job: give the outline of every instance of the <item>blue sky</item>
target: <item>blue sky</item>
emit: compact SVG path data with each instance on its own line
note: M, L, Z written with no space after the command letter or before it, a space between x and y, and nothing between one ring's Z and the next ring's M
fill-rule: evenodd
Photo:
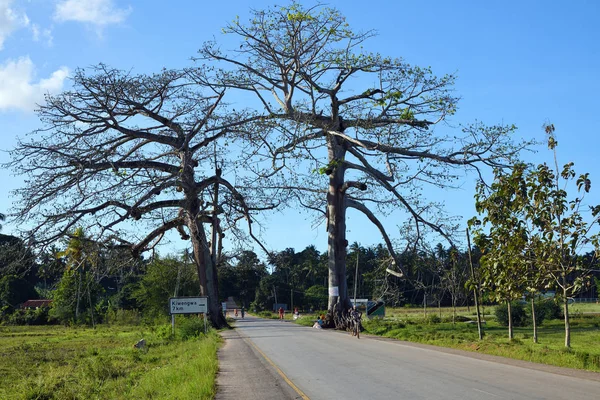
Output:
M478 120L488 124L513 123L519 127L518 136L543 141L542 125L550 120L557 127L559 162L574 161L577 172L590 172L592 180L591 202L600 203L600 189L594 195L594 183L600 184L596 159L600 141L597 121L600 87L600 29L596 26L600 11L600 2L579 0L568 3L555 1L413 1L391 0L374 2L333 0L326 3L339 9L355 30L376 30L379 35L366 43L366 49L394 57L401 57L411 64L431 67L436 74L457 73L456 93L463 98L451 124L469 123ZM284 1L233 1L77 0L0 0L0 150L0 164L9 160L6 151L14 146L16 139L40 125L34 111L36 102L42 102L44 92L57 93L70 87L68 77L76 67L86 67L100 62L141 73L157 71L162 68L187 66L204 40L221 39L221 27L238 15L244 21L251 6L258 10ZM271 249L294 247L298 250L314 243L320 251L326 248L325 228L321 225L314 230L307 214L291 210L270 215L263 237ZM474 213L473 196L474 177L466 176L462 189L454 192L426 191L432 199L444 199L449 213L469 219ZM348 239L366 245L382 242L378 233L364 218L349 212ZM0 169L0 212L10 213L12 200L9 191L22 185L22 180ZM526 154L526 160L533 162L551 161L551 154L541 145L537 154ZM392 233L399 221L391 218L384 222ZM14 228L7 222L2 233L10 234ZM183 243L172 243L172 249L183 248Z

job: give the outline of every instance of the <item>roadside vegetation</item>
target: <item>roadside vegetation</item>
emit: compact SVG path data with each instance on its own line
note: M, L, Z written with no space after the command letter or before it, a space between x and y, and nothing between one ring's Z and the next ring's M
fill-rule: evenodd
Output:
M427 309L407 307L386 309L386 318L363 319L364 333L388 338L451 348L564 367L595 371L600 371L600 304L593 303L587 304L578 303L571 306L571 333L574 339L572 347L564 348L564 326L561 318L547 319L538 327L538 344L533 342L532 328L528 319L524 318L524 326L514 326L514 340L509 340L506 336L506 326L497 320L496 307L502 315L505 305L485 307L484 324L485 337L479 341L474 309L463 307L457 309L456 322L452 324L453 310L447 307ZM294 322L306 326L312 326L318 314L305 314Z
M203 399L212 399L215 393L215 379L218 367L216 352L220 338L213 329L206 336L203 332L203 322L195 318L181 318L177 323L176 336L171 335L171 325L131 325L121 326L99 325L94 329L87 327L39 326L0 326L0 398L5 399ZM146 347L138 348L133 347L142 337L146 342Z

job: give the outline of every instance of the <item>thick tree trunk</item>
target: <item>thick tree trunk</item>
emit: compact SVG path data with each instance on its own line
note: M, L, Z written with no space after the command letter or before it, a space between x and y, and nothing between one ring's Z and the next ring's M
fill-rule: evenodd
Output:
M181 176L181 184L186 200L184 208L186 225L189 231L192 245L194 260L196 264L200 287L200 296L208 296L208 316L211 323L215 328L220 328L228 325L219 304L218 287L218 279L210 248L204 228L200 217L201 206L196 187L196 183L194 173L194 161L192 156L189 151L185 151L180 155L182 162L182 166L183 172Z
M197 219L188 221L188 228L190 232L194 258L200 283L200 296L208 296L208 311L210 323L216 328L220 328L228 325L222 313L222 310L219 304L217 275L212 260L204 229L201 224Z
M334 137L330 137L328 146L329 154L329 165L331 169L329 176L329 190L327 196L327 221L328 243L328 263L329 277L328 282L329 290L327 327L334 327L338 329L345 329L342 318L350 307L346 277L346 248L348 243L346 239L346 215L345 194L341 191L344 181L345 169L342 161L345 155L345 150Z

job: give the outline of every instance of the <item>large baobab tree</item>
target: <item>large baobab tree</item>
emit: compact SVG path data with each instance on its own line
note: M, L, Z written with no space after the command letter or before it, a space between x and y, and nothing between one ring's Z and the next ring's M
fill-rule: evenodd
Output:
M510 163L522 146L512 144L510 137L513 127L476 125L466 127L457 136L444 134L437 126L456 111L458 100L452 89L454 76L435 77L429 69L412 66L401 59L367 52L362 48L375 33L353 31L337 10L319 6L305 8L298 1L286 6L255 11L247 24L237 19L227 25L222 32L238 37L241 42L230 51L220 49L217 42L205 43L199 52L198 61L222 67L207 79L222 87L247 94L242 98L253 98L254 111L263 118L247 126L248 138L254 145L255 156L271 166L272 171L254 169L270 179L267 184L287 189L302 204L324 213L328 234L329 276L329 307L331 315L338 315L350 306L346 281L346 212L348 208L356 209L379 228L393 260L398 259L380 216L393 209L402 209L416 228L419 239L425 230L432 230L448 238L452 227L440 216L438 204L425 202L419 190L426 184L444 188L454 187L464 168L477 171L484 166L501 167ZM396 270L403 268L396 262Z
M239 119L230 112L226 118L217 112L222 105L223 92L197 83L190 71L168 70L152 75L137 75L100 65L89 70L77 70L72 80L72 89L57 96L49 96L38 112L44 127L33 132L31 141L21 140L12 152L11 168L26 177L26 186L15 191L19 198L14 216L17 224L27 228L25 234L37 244L48 244L82 227L91 240L119 240L136 254L151 249L171 230L178 230L182 238L191 242L200 282L199 294L208 296L210 318L215 326L224 326L225 320L220 310L217 288L216 253L223 229L241 219L251 222L253 207L221 170L228 168L227 153L220 150L219 140L234 128ZM215 158L221 161L220 168L215 167ZM207 232L212 225L212 240Z

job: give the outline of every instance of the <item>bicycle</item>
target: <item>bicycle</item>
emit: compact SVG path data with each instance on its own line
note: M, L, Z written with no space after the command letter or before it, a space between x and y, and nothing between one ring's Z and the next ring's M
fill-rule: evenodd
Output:
M348 318L347 320L349 329L352 335L357 337L359 340L360 338L361 322L362 313L361 313L357 311L353 310L349 312Z

